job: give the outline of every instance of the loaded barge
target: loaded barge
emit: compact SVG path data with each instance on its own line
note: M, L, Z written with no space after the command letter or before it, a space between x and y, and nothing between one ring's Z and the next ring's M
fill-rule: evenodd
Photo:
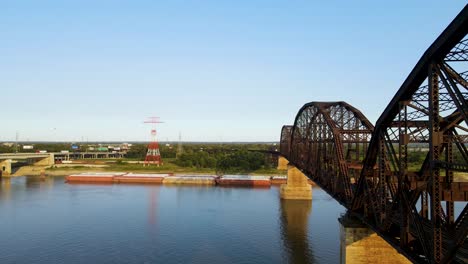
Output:
M222 176L210 175L174 175L173 173L155 174L143 174L119 172L105 172L101 173L89 173L73 174L66 177L66 183L107 183L111 184L118 183L147 184L172 184L207 185L234 186L267 187L276 184L284 184L288 181L286 176L260 176L238 175L226 175Z
M262 186L269 187L271 184L271 177L269 176L259 176L237 175L226 175L216 179L216 183L219 185L226 186L226 185L231 186L249 186L258 187Z

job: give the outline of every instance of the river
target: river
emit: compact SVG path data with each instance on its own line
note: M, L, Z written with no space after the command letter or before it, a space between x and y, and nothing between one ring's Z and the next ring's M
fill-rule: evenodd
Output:
M313 189L313 201L280 201L278 187L264 188L237 188L153 185L126 185L66 184L63 177L48 178L42 182L38 177L18 177L10 180L5 178L1 183L0 196L0 263L293 263L340 263L340 231L338 219L346 210L318 187Z

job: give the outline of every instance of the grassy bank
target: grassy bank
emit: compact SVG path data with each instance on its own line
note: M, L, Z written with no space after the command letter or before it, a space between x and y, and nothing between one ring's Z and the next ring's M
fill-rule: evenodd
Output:
M66 165L55 165L45 170L48 175L67 175L76 173L91 172L123 172L146 173L165 173L188 174L215 174L217 173L215 168L182 167L174 163L174 160L166 159L163 166L157 166L153 165L147 166L143 166L143 164L134 163L130 163L126 160L122 160L117 162L113 161L95 160L86 160L86 164ZM281 171L274 169L266 169L262 168L254 171L246 171L232 172L235 174L266 175L285 175L287 171ZM101 165L98 167L95 165ZM224 174L230 174L229 172Z

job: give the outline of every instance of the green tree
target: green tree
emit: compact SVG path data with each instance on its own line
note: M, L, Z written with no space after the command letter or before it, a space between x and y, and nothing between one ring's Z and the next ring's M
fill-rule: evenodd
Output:
M131 158L143 160L145 158L147 150L147 146L144 144L134 144L127 153L126 156L127 158Z

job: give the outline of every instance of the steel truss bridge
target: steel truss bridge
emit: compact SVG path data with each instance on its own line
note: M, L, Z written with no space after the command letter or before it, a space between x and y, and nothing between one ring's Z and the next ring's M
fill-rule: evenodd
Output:
M413 262L428 263L468 263L468 243L466 243L468 230L468 183L458 179L468 177L468 152L467 148L468 128L468 63L468 5L461 12L425 52L377 121L374 127L359 110L344 102L310 102L300 109L292 126L284 126L281 133L280 154L326 191L353 214L358 217ZM418 146L423 152L423 162L414 163L410 149Z

